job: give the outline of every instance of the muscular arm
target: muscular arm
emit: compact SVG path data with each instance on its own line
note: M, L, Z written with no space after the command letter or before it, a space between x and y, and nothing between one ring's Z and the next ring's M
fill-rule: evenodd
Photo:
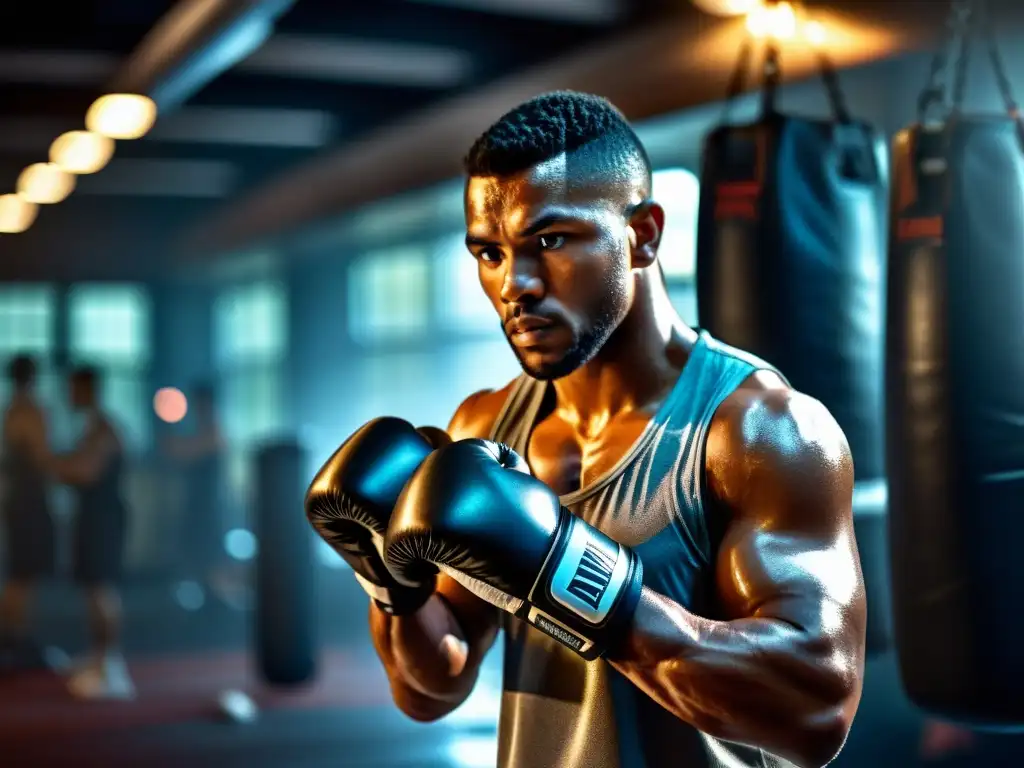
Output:
M430 721L440 719L461 705L471 693L479 673L480 664L493 644L499 627L499 610L481 600L442 572L438 577L436 594L414 615L402 617L388 616L371 602L370 613L371 637L388 676L394 701L403 712L415 720ZM481 392L467 398L458 409L447 430L453 440L487 436L497 412L493 405L503 398L502 393Z
M842 747L859 702L863 671L865 624L864 591L852 520L853 465L844 435L826 410L816 401L789 391L754 392L741 390L719 410L708 444L708 487L729 520L717 558L716 588L724 620L701 619L667 598L645 588L622 658L615 666L662 706L712 736L762 747L805 768L817 768L830 762Z
M51 469L59 481L71 485L89 485L98 479L118 449L117 438L107 426L100 426L89 432L72 452L62 455L54 456L51 463Z
M27 407L20 410L17 415L10 417L8 427L17 438L23 440L26 446L39 467L48 468L51 463L52 456L49 446L47 425L43 411L37 407Z

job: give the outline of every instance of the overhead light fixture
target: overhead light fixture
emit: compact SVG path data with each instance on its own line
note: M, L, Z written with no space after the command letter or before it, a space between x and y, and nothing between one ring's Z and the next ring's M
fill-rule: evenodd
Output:
M827 40L828 35L825 27L820 21L810 20L805 23L802 29L803 35L809 43L815 46L822 46Z
M17 184L17 192L21 197L30 202L38 204L51 204L61 202L71 193L75 186L75 177L55 164L51 163L37 163L27 167L19 176Z
M23 232L29 228L35 220L38 212L38 206L34 203L28 201L16 194L5 194L0 197L0 233L14 234Z
M113 155L115 144L112 139L104 135L90 131L72 131L60 135L51 145L49 153L50 161L65 171L76 174L89 174L97 172L107 165Z
M749 13L757 7L761 0L692 0L693 4L701 10L709 14L717 16L728 17L743 15Z
M86 115L86 126L90 131L115 139L136 139L142 137L152 128L157 116L157 107L155 102L147 96L136 94L109 94L101 97L92 104Z
M796 35L798 26L796 13L792 5L788 2L781 0L777 2L761 3L748 12L746 22L748 31L755 37L761 38L768 37L781 41L790 40Z

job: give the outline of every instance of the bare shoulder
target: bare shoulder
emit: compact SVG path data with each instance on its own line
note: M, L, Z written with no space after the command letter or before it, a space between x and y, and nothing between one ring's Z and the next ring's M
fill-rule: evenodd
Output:
M800 514L802 509L817 515L830 508L837 516L849 511L853 486L853 463L847 439L834 417L820 401L786 386L776 375L769 374L753 376L723 402L712 421L707 443L706 468L709 487L717 498L738 511L757 510L764 514Z
M477 391L466 398L457 409L449 424L448 431L453 440L459 440L476 437L487 438L515 383L515 379L498 390L488 389Z

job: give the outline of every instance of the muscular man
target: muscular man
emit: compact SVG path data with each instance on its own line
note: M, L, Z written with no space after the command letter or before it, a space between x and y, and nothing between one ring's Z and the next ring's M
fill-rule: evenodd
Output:
M524 373L501 390L475 393L461 404L447 429L455 442L403 467L412 477L394 504L385 538L386 578L411 596L426 583L434 594L395 611L375 600L370 607L371 632L398 707L418 721L438 720L466 700L499 627L505 628L505 667L498 756L502 768L653 768L823 766L841 750L860 699L866 607L852 524L852 463L844 434L821 404L794 391L772 367L686 326L671 305L657 257L666 214L651 196L651 167L641 143L620 114L602 98L556 92L528 101L497 121L469 150L465 196L467 246ZM594 599L612 620L588 628L551 599L567 551L584 542L610 553L616 585ZM363 479L370 471L351 457L337 486ZM375 447L364 466L384 466L375 456L406 454ZM380 516L393 499L389 497L372 508Z
M54 457L53 466L57 478L74 489L76 498L75 523L73 550L75 579L85 593L88 610L92 650L86 662L69 680L69 688L75 696L92 699L129 698L134 695L134 688L120 652L121 600L118 588L122 572L127 520L127 514L121 491L123 460L122 442L114 425L100 407L100 376L95 369L84 367L72 372L69 381L69 393L72 406L87 417L86 427L76 447L70 454Z
M3 421L3 518L6 549L7 579L0 597L0 633L6 646L20 656L27 650L27 611L33 587L40 580L53 575L55 563L54 525L49 505L47 487L49 454L45 416L35 397L36 366L31 358L19 355L10 361L8 373L14 391Z

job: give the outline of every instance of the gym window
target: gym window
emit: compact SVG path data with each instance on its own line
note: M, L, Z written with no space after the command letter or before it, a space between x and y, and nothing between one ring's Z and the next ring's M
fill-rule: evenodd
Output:
M435 249L438 278L436 282L435 298L440 324L447 330L458 333L486 335L500 337L500 318L484 293L479 281L477 262L465 247L465 233L460 232L438 241Z
M0 288L0 365L6 366L12 357L22 353L31 355L35 358L38 368L38 380L37 387L40 400L50 413L51 433L54 421L61 422L60 413L66 410L66 399L62 379L54 373L52 360L55 344L55 332L57 293L50 285L18 285ZM0 398L6 403L11 394L10 380L4 374L0 383Z
M218 296L215 307L215 347L219 367L223 369L250 361L261 362L283 359L287 345L287 299L284 285L277 282L267 281L227 289Z
M225 289L216 299L214 309L214 337L220 393L219 398L223 427L229 446L229 483L236 494L241 494L247 486L251 450L263 439L282 428L284 412L283 370L288 350L288 305L286 287L277 281L261 281Z
M422 337L430 319L429 282L429 249L417 246L408 246L364 254L351 267L349 285L349 326L356 341L369 345L384 342L409 340Z
M685 168L668 168L654 172L652 196L665 209L665 226L659 249L659 256L668 281L693 281L695 271L697 220L699 197L699 182L695 174Z
M148 294L142 287L130 284L92 284L73 287L68 295L68 333L70 357L74 365L87 364L100 368L103 378L101 397L102 404L123 429L126 442L138 451L149 445L151 423L147 391L151 344L150 332L151 308Z
M50 286L19 286L0 288L0 349L5 358L21 353L43 356L51 354L54 346L54 320L56 297L55 291Z

